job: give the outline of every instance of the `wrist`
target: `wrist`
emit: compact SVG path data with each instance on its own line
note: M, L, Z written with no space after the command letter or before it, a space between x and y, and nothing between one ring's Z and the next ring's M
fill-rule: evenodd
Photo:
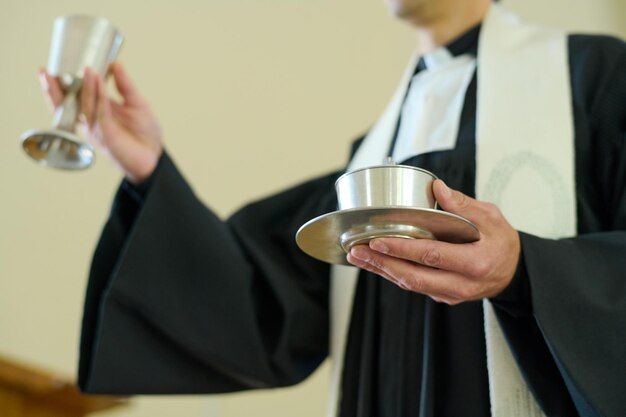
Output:
M128 182L135 186L139 185L146 181L154 172L158 165L163 153L163 149L160 144L154 151L142 156L136 165L131 170L125 170L125 176Z

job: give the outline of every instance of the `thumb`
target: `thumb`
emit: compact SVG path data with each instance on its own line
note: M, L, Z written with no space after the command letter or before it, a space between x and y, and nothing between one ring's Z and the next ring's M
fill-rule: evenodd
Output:
M110 69L117 89L121 95L125 102L132 104L138 104L141 100L141 96L131 80L127 74L123 66L120 62L115 62L111 64Z
M433 192L438 205L446 211L466 218L470 220L477 217L480 211L479 208L480 203L476 200L466 195L459 191L449 188L442 180L438 179L433 182Z

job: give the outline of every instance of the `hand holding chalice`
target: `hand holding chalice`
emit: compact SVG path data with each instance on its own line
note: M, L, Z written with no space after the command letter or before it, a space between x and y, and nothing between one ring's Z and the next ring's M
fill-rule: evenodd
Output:
M22 146L26 153L42 165L62 169L74 170L87 168L92 164L94 157L94 148L89 144L84 142L76 133L76 125L78 109L78 94L81 88L84 73L86 66L100 74L105 74L109 66L115 59L123 42L123 35L105 19L81 15L60 17L55 20L48 63L48 73L57 78L64 93L63 103L55 110L52 129L28 130L21 135Z

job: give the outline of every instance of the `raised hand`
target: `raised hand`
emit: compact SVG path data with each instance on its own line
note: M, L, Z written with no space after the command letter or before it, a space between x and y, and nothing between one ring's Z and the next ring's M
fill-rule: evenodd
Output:
M434 194L440 206L447 211L464 217L476 224L480 232L480 239L474 243L456 244L424 239L413 240L392 238L376 239L370 241L369 246L361 245L353 247L346 260L356 266L373 272L393 282L402 288L427 295L437 301L454 304L466 301L492 297L504 290L511 281L516 270L520 255L520 242L518 233L508 222L495 205L475 200L458 191L448 188L440 179L433 184Z
M120 63L113 63L110 68L117 89L121 97L121 102L114 101L109 97L103 77L88 68L86 69L80 94L80 104L78 120L78 127L82 134L98 145L119 167L130 182L138 184L148 177L154 170L162 152L161 128L149 105L136 89ZM39 75L44 95L53 110L62 103L64 96L58 80L42 69Z

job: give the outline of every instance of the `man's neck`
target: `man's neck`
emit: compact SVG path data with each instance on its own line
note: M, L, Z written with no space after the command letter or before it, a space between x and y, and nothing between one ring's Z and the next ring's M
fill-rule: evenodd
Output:
M475 1L461 2L463 5L457 7L453 13L435 13L427 19L412 22L416 30L418 45L418 52L422 54L430 53L437 49L449 43L463 34L483 20L491 4L491 0L477 0Z

